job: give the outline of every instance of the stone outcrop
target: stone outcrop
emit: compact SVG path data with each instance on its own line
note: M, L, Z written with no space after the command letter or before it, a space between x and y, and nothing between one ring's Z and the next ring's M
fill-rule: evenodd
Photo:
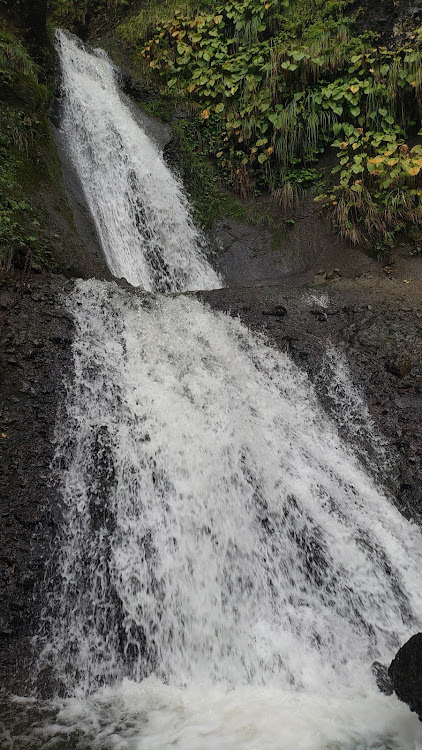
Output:
M408 704L411 711L417 713L420 721L422 721L422 633L417 633L410 638L400 649L393 660L388 670L388 674L391 680L393 688L397 696L403 701Z

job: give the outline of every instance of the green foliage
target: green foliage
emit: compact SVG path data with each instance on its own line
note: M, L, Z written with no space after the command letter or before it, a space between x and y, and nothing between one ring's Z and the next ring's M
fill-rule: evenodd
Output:
M0 271L8 271L12 266L23 268L29 257L33 267L48 269L52 268L52 257L51 252L45 240L40 218L27 198L28 181L32 178L31 171L38 168L31 156L34 145L40 138L46 139L46 123L31 117L27 113L2 105L0 111Z
M264 164L267 173L262 185L274 183L274 161L286 167L299 155L310 160L316 153L320 129L329 126L333 118L327 106L318 112L312 101L304 92L306 85L314 82L324 64L332 72L350 49L348 43L348 21L338 14L346 3L313 3L319 10L319 20L332 34L321 39L320 27L315 21L315 14L308 2L298 2L292 14L287 1L242 0L224 5L216 5L211 12L193 16L177 10L172 17L163 19L154 30L154 36L139 52L151 70L165 78L167 87L182 99L188 97L197 103L201 118L208 128L209 153L215 152L222 165L231 171L231 180L246 195L251 187L261 187L262 178L252 173L262 174ZM132 41L140 30L147 32L145 12L137 24L132 21L124 27L123 33ZM300 35L302 44L307 43L306 50L285 47ZM216 122L219 133L213 132ZM297 91L299 81L302 90ZM308 118L310 108L313 116Z
M202 158L197 154L198 132L198 124L182 120L173 127L177 139L173 142L173 148L168 149L168 157L176 171L180 174L188 193L193 210L195 221L206 229L210 228L215 220L222 216L240 219L244 217L244 210L238 200L222 189L220 185L221 180L211 162Z
M128 0L52 0L50 3L50 11L52 11L53 17L56 24L70 27L79 26L84 26L90 15L102 15L118 8L128 6Z
M11 100L20 99L27 106L39 107L49 97L46 87L39 80L39 66L35 63L21 43L8 31L0 28L0 85L2 93L2 99Z
M410 226L422 227L422 182L422 145L417 145L410 149L403 139L401 129L397 126L388 126L381 132L363 130L344 123L336 129L344 135L344 140L337 140L333 145L339 148L339 164L332 172L340 174L340 183L330 196L323 194L315 199L332 206L332 218L342 235L353 242L365 243L381 239L384 244L391 244L396 233Z
M419 199L416 169L419 156L415 151L399 151L397 164L370 162L395 147L394 155L421 116L422 101L421 42L417 34L402 50L391 50L375 46L372 34L353 36L353 16L343 14L348 2L317 0L231 0L226 4L208 5L200 13L173 0L166 6L156 5L125 24L120 31L145 69L172 97L197 112L197 151L218 165L221 176L245 198L263 190L274 192L274 201L283 207L290 207L300 196L300 188L307 184L294 175L308 168L337 136L345 146L339 148L340 185L334 192L336 220L344 234L355 241L370 240L371 233L358 228L357 196L370 196L373 206L392 221L382 220L387 234L409 222L419 223ZM338 221L340 192L353 194L347 222Z
M52 266L51 253L44 237L41 220L28 197L28 187L39 175L38 151L50 138L46 113L49 98L47 88L39 82L39 69L23 45L10 31L0 28L0 79L1 87L0 110L0 271L8 271L12 266L24 268L30 258L33 266L48 268Z

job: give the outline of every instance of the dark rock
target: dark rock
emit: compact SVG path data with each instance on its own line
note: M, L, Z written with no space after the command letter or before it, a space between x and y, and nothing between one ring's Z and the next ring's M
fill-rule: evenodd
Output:
M150 93L149 89L145 82L139 80L135 80L131 75L125 73L121 73L120 78L120 84L123 92L137 101L145 101L148 97Z
M313 279L313 285L316 286L323 284L325 284L327 279L325 270L319 270Z
M397 377L402 378L409 374L412 368L412 364L409 358L401 356L396 356L389 360L385 364L385 369L392 374Z
M340 273L339 269L335 268L330 272L326 273L326 280L330 281L338 278L341 278L342 274Z
M0 294L0 309L6 309L12 304L13 300L13 294L7 291L1 291Z
M327 313L322 309L317 309L319 308L310 310L310 313L315 316L318 321L323 322L327 321Z
M374 661L371 666L371 669L375 677L377 686L381 692L382 692L386 695L391 695L394 691L392 683L388 673L388 669L386 665L384 665L377 661Z
M388 672L390 678L396 695L404 702L408 704L411 711L417 713L420 720L422 721L422 633L417 633L410 638L400 649L391 663Z
M45 567L55 541L55 528L49 521L50 509L59 507L56 481L50 468L54 453L54 431L57 407L63 398L65 375L71 372L71 340L72 320L61 304L63 293L71 284L62 277L37 279L33 276L25 288L16 290L12 281L6 286L3 294L13 296L14 304L7 312L6 323L0 334L0 375L1 387L0 410L1 425L0 432L7 435L7 439L0 439L0 515L2 523L0 573L0 687L24 695L28 688L28 675L34 673L36 656L33 646L33 638L39 630L39 616L44 605L43 590Z
M262 311L262 314L268 316L280 317L284 317L287 313L287 308L280 304L279 305L275 305L274 307Z

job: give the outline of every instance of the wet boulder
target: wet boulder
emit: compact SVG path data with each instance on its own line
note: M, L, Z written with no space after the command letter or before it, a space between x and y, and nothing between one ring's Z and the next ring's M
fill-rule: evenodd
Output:
M400 649L391 663L388 672L390 678L396 695L403 701L409 705L410 710L417 713L420 720L422 721L422 633L417 633L410 638Z
M378 689L386 695L391 695L394 691L392 683L388 673L388 669L387 666L375 660L370 667L375 678Z

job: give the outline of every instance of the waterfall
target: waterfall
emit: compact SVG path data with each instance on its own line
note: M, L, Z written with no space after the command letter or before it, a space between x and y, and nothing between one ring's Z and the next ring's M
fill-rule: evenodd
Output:
M188 205L180 184L166 166L161 153L136 120L120 93L117 80L117 71L103 50L90 50L69 32L56 31L56 44L61 66L61 135L82 186L87 204L93 218L108 266L115 277L123 277L132 284L151 291L168 292L190 289L210 289L220 287L222 282L206 260L204 253L205 241L192 222Z
M44 657L72 700L61 713L61 722L94 728L106 709L114 718L105 724L126 723L138 744L121 744L124 731L109 747L170 748L311 748L340 747L371 747L358 742L393 735L403 719L397 700L378 695L369 667L374 659L386 660L421 623L422 599L418 572L422 563L421 533L401 516L341 440L335 427L322 411L308 379L285 354L277 352L235 320L188 297L134 296L110 283L79 281L67 303L77 325L73 348L75 376L69 386L65 413L58 426L58 460L63 476L64 521L58 542L61 591L52 590L46 625L51 636ZM236 722L244 727L249 711L254 744L243 744ZM272 729L260 727L266 712L280 711L286 726L271 717ZM206 741L195 727L201 713Z
M398 699L379 693L370 669L372 660L389 661L400 644L422 625L422 536L418 527L404 519L320 406L310 381L289 358L235 320L186 295L165 296L159 293L220 285L218 277L207 264L181 188L118 94L113 66L102 51L91 52L68 33L57 34L62 67L63 130L112 272L144 288L130 293L111 282L77 281L65 304L74 318L73 373L57 426L55 471L60 480L62 518L47 583L39 667L59 688L53 701L14 705L20 741L12 748L80 750L409 750L416 747L418 722ZM330 351L324 373L334 381L326 389L333 403L344 403L344 419L357 422L343 433L377 443L376 433L360 394L348 385L346 364ZM376 444L372 454L384 458L383 446Z

